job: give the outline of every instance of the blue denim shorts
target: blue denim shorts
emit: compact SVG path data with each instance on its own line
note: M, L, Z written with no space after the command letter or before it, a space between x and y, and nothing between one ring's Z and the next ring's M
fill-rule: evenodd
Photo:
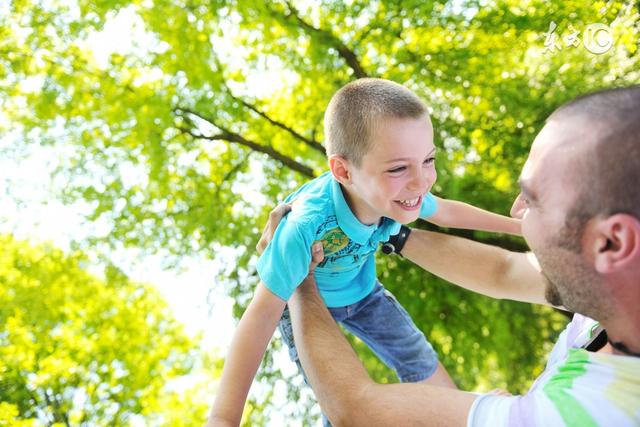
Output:
M423 334L415 325L409 315L392 294L377 282L372 292L366 297L357 303L343 307L329 308L334 319L342 325L350 332L359 338L389 367L395 371L401 382L417 382L430 377L436 370L438 361L437 355ZM285 310L279 324L279 330L289 350L290 358L296 363L303 374L294 341L288 309Z

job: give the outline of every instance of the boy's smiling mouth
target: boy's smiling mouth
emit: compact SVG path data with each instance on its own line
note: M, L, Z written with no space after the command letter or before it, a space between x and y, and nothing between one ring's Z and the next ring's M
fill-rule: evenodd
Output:
M422 196L419 196L419 197L412 199L398 200L394 201L402 208L406 210L413 210L421 206Z

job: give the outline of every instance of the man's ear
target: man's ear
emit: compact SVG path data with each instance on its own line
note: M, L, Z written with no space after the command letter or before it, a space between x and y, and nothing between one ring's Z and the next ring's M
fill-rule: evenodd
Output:
M347 185L351 183L351 175L350 170L351 166L349 162L343 157L339 155L331 155L329 158L329 164L331 172L335 179L343 185Z
M628 268L631 263L636 262L640 259L640 221L632 215L626 214L615 214L607 218L599 220L594 226L594 230L596 237L594 242L595 268L599 273L604 274L614 273L623 269Z

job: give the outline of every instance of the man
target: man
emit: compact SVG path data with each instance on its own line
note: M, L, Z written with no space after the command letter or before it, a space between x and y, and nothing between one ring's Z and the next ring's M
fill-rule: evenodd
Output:
M519 181L521 191L512 208L512 216L522 219L522 233L533 254L515 253L456 237L419 230L395 241L394 250L429 271L453 283L489 296L556 306L577 313L554 347L545 370L524 396L481 395L418 384L379 385L373 382L334 322L319 296L311 274L288 301L301 363L324 411L335 426L441 425L446 426L640 426L640 189L640 86L596 92L555 110L535 140ZM272 216L263 238L268 239L287 207L279 207ZM314 264L322 260L322 248L313 247Z

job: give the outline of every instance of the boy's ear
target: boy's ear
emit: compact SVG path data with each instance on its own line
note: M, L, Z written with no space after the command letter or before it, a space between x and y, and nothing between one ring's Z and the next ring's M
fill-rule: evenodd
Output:
M350 184L351 180L350 165L348 161L344 157L337 155L331 155L329 158L329 164L332 174L337 181L344 185Z

